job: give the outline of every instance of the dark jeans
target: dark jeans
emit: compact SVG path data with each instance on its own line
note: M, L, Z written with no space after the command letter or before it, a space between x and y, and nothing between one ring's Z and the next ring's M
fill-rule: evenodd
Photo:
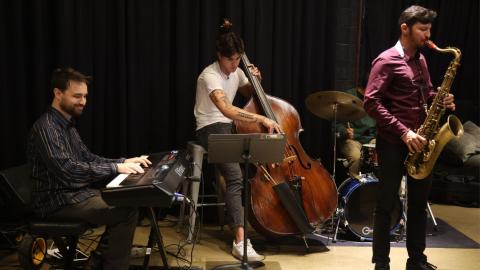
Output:
M106 270L112 269L113 270L129 269L129 263L130 253L138 216L138 212L136 208L118 207L109 206L105 203L100 195L96 195L80 203L66 206L53 214L52 217L57 218L77 220L83 220L89 223L99 225L106 225L106 229L97 248L102 255L103 269Z
M374 220L373 245L373 256L372 261L375 263L387 263L391 260L389 258L390 246L390 214L393 210L395 205L395 201L398 200L399 187L401 182L402 176L406 174L404 162L408 153L408 149L405 144L391 144L378 137L376 147L379 165L379 189L377 195L377 199ZM407 213L407 248L409 257L409 261L418 262L423 262L427 260L424 252L426 245L426 223L427 213L426 213L428 193L431 185L430 178L422 180L417 180L407 177L407 194L408 198Z
M217 163L216 167L225 179L226 183L226 188L225 201L227 210L229 225L232 229L243 225L243 216L242 197L243 181L242 172L238 163ZM208 136L211 134L232 134L233 130L232 124L228 123L216 123L209 125L202 128L196 132L199 143L208 151Z

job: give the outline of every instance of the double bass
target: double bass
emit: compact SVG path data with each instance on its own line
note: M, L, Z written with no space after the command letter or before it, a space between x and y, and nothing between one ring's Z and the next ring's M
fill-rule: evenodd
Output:
M311 159L300 144L299 135L302 129L298 113L292 105L282 99L265 94L258 78L252 74L249 68L251 64L244 52L241 59L245 67L245 72L254 90L253 96L243 108L250 112L263 115L277 122L284 132L286 139L285 152L283 162L275 163L257 164L255 176L249 180L250 193L249 222L255 230L270 238L300 234L305 234L312 231L330 217L336 209L337 201L337 192L335 183L330 174L319 161ZM258 123L235 121L237 133L266 133L266 129Z

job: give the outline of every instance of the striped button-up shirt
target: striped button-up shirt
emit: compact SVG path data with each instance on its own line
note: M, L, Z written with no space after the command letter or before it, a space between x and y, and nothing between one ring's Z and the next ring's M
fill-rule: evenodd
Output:
M45 217L66 205L78 203L99 193L96 189L89 188L92 183L108 179L117 174L116 163L121 163L126 159L107 159L91 153L83 142L74 126L74 122L67 119L57 110L51 106L34 124L30 132L27 155L33 166L32 176L35 180L32 197L32 205L37 215Z

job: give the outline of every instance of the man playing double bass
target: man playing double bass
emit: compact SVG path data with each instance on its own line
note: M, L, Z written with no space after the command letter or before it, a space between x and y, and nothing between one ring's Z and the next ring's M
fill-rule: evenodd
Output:
M208 135L213 134L231 134L233 130L232 121L259 122L271 133L275 131L281 133L281 128L276 122L264 116L252 113L231 104L238 90L244 96L252 95L252 87L243 71L238 68L241 56L244 52L244 43L235 33L230 31L231 25L227 20L220 28L216 43L217 60L202 71L197 80L196 101L194 112L196 119L196 135L201 145L207 149L208 145ZM226 205L230 228L234 231L234 237L232 255L240 261L243 256L243 245L244 227L241 193L243 186L242 172L238 163L215 164L226 181ZM251 246L250 240L247 240L247 255L249 261L257 261L263 259ZM253 65L249 67L254 76L260 79L261 75L259 70Z

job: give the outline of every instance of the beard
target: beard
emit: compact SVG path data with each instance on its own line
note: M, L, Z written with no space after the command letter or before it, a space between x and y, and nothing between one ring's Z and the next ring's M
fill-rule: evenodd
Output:
M422 39L417 36L415 36L412 29L411 28L408 34L407 34L411 44L416 47L414 49L418 50L423 48L424 46L425 48L425 43Z
M60 108L67 113L73 117L78 117L82 115L84 106L77 105L73 104L66 104L65 102L61 102L60 104Z
M426 45L425 41L421 40L419 42L418 40L417 47L419 49L426 47Z
M416 39L411 33L410 36L411 40L413 40L415 45L418 51L418 49L420 49L424 48L426 46L425 41L427 41L420 38Z

